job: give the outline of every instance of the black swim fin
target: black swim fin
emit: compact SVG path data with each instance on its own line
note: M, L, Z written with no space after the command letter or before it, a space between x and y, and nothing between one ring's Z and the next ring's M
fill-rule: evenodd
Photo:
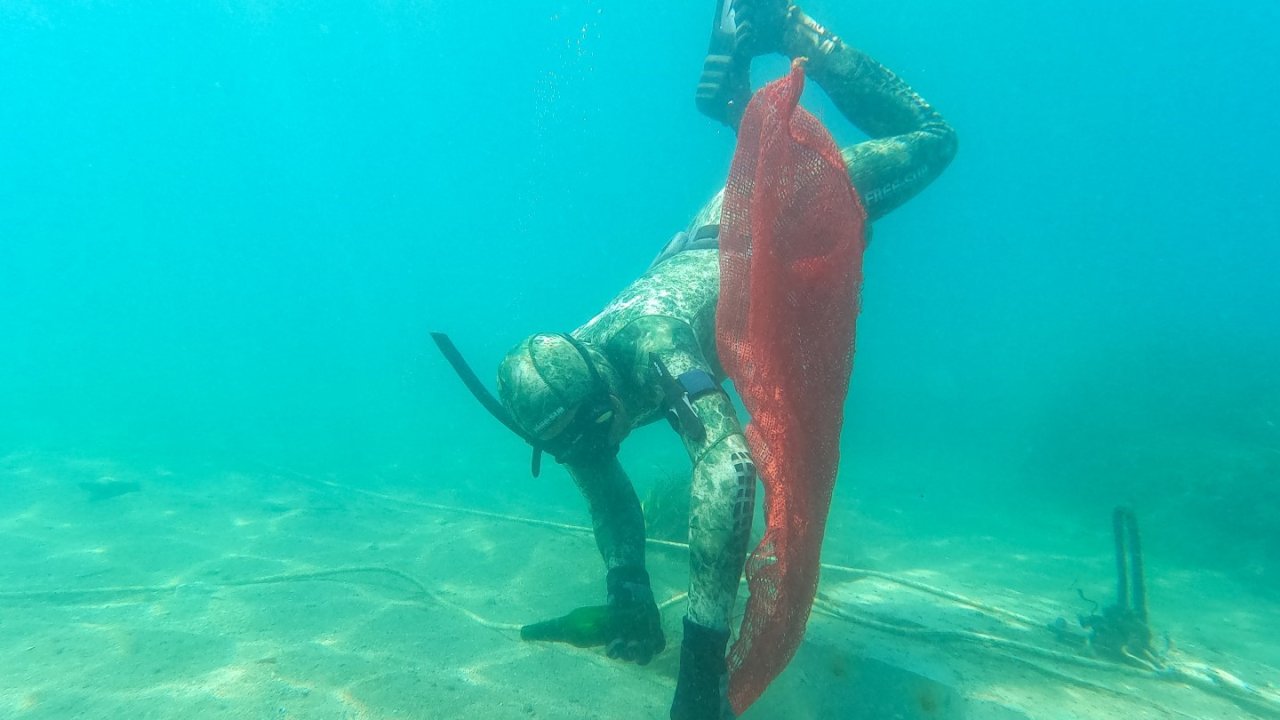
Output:
M750 56L736 51L736 31L731 0L718 0L711 35L708 52L696 91L696 105L701 112L714 119L736 129L750 96Z

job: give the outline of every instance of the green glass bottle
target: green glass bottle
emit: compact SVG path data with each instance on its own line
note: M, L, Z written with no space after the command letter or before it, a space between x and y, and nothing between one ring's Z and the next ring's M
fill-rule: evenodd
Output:
M523 626L521 630L521 639L527 641L543 641L564 642L578 647L585 648L605 645L613 636L614 614L607 605L580 607L564 616Z

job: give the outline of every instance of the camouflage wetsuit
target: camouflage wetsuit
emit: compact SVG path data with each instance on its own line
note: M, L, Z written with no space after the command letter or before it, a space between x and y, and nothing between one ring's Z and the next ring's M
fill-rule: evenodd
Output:
M872 139L841 150L851 177L871 220L879 218L920 191L946 168L956 150L956 134L937 112L892 72L803 16L787 34L785 47L790 57L808 56L807 74L827 92L840 111ZM718 253L714 248L685 250L667 254L573 335L605 356L611 368L607 374L635 427L664 417L664 393L649 356L657 355L675 377L690 369L702 369L723 381L715 347L715 314L719 284ZM706 627L727 629L733 608L748 541L756 479L739 418L725 393L707 393L693 401L707 432L704 440L683 439L693 465L691 488L689 618ZM620 463L612 456L593 462L565 463L590 506L599 548L608 568L644 565L644 523L640 503ZM700 211L687 230L688 238L719 222L722 192Z

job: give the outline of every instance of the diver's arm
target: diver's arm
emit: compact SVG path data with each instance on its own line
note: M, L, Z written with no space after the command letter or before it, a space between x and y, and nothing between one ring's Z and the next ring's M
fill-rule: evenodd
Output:
M645 528L642 509L632 484L615 456L607 455L593 459L574 462L565 465L588 504L592 519L596 543L607 570L623 567L644 568L645 556L644 549Z
M616 457L610 453L592 460L581 460L566 464L590 506L597 545L607 568L606 580L607 602L611 614L605 651L609 657L644 665L666 645L660 616L651 588L649 575L644 567L644 523L642 510L632 486Z
M957 151L956 133L937 111L899 77L875 60L845 43L794 5L789 8L783 39L783 48L788 57L807 57L806 73L818 83L847 118L872 139L841 150L853 184L858 191L871 220L881 217L919 192L943 172Z

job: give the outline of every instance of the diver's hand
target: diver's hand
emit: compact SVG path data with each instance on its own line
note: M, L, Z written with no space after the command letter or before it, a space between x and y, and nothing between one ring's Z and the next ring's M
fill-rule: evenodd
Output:
M613 636L606 645L606 651L609 657L644 665L665 648L665 639L661 626L660 616L653 596L648 575L641 567L618 567L609 571L607 579L608 597L607 602L612 614L611 627Z
M754 57L784 51L784 37L789 8L788 0L734 0L734 16L736 28L736 45L738 52Z

